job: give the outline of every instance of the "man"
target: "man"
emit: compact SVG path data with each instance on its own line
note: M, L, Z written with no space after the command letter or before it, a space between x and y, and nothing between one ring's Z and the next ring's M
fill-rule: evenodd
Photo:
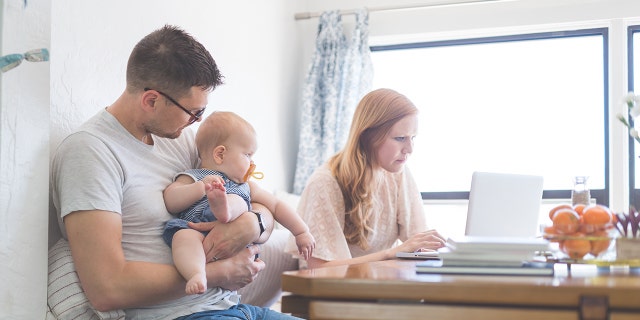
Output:
M171 250L161 238L164 223L172 217L165 208L162 192L177 172L196 167L198 159L192 131L183 129L202 118L209 93L222 83L222 77L211 54L192 37L177 27L165 26L148 35L135 46L128 61L126 89L114 103L98 113L62 142L55 154L52 165L53 202L58 211L63 233L69 242L77 272L88 299L97 310L125 309L128 318L164 319L217 316L269 319L296 319L270 310L237 303L239 298L234 291L250 283L266 264L255 256L260 252L258 246L247 246L267 239L273 227L273 217L262 205L254 204L252 209L260 214L248 212L229 224L212 223L192 226L203 231L212 230L204 240L208 260L207 269L208 290L204 294L185 296L185 282L172 264ZM230 257L221 260L216 257Z

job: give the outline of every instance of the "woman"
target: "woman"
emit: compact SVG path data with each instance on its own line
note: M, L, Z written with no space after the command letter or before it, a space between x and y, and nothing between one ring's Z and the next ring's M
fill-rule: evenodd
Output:
M298 212L309 226L317 245L312 257L307 261L307 267L312 268L377 261L395 258L396 252L408 252L438 249L444 245L443 237L434 230L427 229L421 196L413 177L404 165L413 150L413 141L418 129L418 111L412 102L403 95L389 89L377 89L365 95L356 108L346 146L312 174L301 196ZM298 252L291 241L286 250L293 253Z

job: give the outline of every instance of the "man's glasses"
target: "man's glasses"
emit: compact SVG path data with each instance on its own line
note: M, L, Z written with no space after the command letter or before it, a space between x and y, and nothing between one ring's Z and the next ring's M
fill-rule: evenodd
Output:
M144 88L144 91L154 90L167 99L172 103L181 109L185 112L190 115L190 118L188 124L192 124L201 118L204 113L206 109L206 107L197 111L196 113L193 113L184 107L174 99L168 95L160 91L153 89L148 88Z
M11 54L0 57L0 71L5 72L15 68L21 64L24 59L30 62L40 62L49 60L49 53L47 49L43 48L39 49L31 50L23 54Z

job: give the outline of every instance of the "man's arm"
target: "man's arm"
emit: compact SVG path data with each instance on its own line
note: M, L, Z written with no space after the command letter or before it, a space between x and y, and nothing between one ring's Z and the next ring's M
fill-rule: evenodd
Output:
M75 266L85 294L95 309L102 311L151 305L179 298L185 295L185 281L173 265L169 265L138 261L126 261L121 243L122 235L121 216L117 213L101 211L79 211L68 214L64 220ZM207 264L207 275L209 287L219 286L231 290L240 288L251 282L265 266L264 261L254 261L255 254L259 253L259 247L250 247L228 259ZM229 231L246 227L239 224Z
M137 261L126 261L122 247L122 229L121 216L117 213L101 211L78 211L68 214L64 219L65 225L76 269L87 298L96 309L101 311L150 305L169 300L178 298L184 295L185 281L172 265L168 265Z
M230 258L208 263L206 268L208 283L208 287L218 286L230 290L237 290L244 287L253 281L259 272L263 270L266 266L264 261L255 258L260 251L259 246L249 246L236 255ZM219 279L223 279L221 282ZM228 279L226 282L224 279Z
M258 218L253 212L246 212L241 215L234 221L225 224L218 222L188 223L192 228L202 231L210 231L208 235L204 238L203 244L206 254L207 261L215 261L214 257L218 259L225 259L235 255L249 245L253 243L264 243L270 236L274 226L274 220L270 211L264 206L258 203L252 203L252 210L261 214L265 231L261 234Z

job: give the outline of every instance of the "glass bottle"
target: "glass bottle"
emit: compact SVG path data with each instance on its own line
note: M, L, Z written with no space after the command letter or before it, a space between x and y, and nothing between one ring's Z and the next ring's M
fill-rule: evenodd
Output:
M574 179L574 185L571 193L572 205L581 204L585 205L589 205L591 196L590 195L590 191L587 185L588 176L575 176Z

